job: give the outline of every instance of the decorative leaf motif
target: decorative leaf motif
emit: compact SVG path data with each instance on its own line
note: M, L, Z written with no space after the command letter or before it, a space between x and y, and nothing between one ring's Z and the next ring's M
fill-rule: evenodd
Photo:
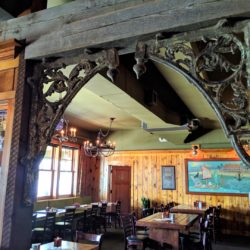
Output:
M249 106L249 101L247 87L249 80L249 73L246 72L246 50L245 46L237 36L233 34L224 34L217 37L208 38L203 36L201 43L203 48L198 55L194 55L192 49L186 45L186 42L174 43L170 44L167 40L156 41L153 49L149 48L150 53L162 60L165 59L168 63L173 65L187 76L189 76L196 81L190 81L199 88L203 95L209 100L216 112L226 135L230 138L233 146L241 158L245 163L250 165L250 158L244 150L239 138L243 126L249 125L250 114L248 110ZM162 58L161 51L165 50L165 58ZM246 135L250 138L250 130ZM157 44L157 49L154 48Z

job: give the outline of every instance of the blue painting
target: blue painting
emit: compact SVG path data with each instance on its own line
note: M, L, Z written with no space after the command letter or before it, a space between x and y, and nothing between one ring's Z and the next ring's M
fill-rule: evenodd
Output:
M175 178L175 167L173 166L162 166L162 189L169 190L167 189L172 190L176 189Z
M186 167L187 193L207 193L230 194L249 194L250 190L250 167L248 167L239 160L225 159L215 159L211 160L186 160Z

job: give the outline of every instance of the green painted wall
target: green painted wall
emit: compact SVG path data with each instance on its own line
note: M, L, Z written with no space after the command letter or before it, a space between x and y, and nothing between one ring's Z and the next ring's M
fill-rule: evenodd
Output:
M116 142L116 150L140 150L173 149L190 149L192 144L199 144L203 149L208 148L206 149L213 148L231 148L231 145L228 140L225 136L221 129L217 129L212 131L192 142L188 144L184 144L182 143L186 135L187 134L173 133L169 133L164 135L151 134L147 132L142 129L136 129L132 130L122 130L115 132L110 135L109 139ZM165 138L169 141L166 142L160 142L158 137Z

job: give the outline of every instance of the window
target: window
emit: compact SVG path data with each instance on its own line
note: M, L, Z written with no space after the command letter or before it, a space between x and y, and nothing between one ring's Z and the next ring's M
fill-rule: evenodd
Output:
M77 182L78 163L79 153L79 148L74 147L70 146L54 145L48 145L46 151L44 158L40 164L39 169L38 184L38 188L37 197L41 199L42 198L56 198L68 196L72 196L76 194Z

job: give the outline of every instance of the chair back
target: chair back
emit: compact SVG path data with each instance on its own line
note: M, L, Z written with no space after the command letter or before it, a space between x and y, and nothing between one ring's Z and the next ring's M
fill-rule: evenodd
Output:
M100 216L106 217L104 216L106 216L107 204L108 203L102 203L101 207L100 208Z
M179 204L173 201L171 203L170 201L167 205L168 209L174 208L173 207L178 205Z
M144 208L142 211L142 218L152 215L154 212L154 208Z
M126 240L126 237L133 235L135 235L135 221L134 214L128 214L124 215L121 215L121 220L124 233L124 236Z
M121 209L121 201L117 201L115 207L116 212L119 216L120 215Z
M73 220L75 216L75 212L76 208L74 207L65 207L66 211L65 209L64 220L64 224L72 224Z
M80 231L76 231L76 239L75 237L76 242L83 241L90 243L96 243L94 244L98 245L98 249L101 250L103 235L104 234L97 234L85 233Z
M97 216L99 208L99 206L95 204L92 204L91 212L91 216Z
M205 220L202 227L202 244L204 249L212 249L211 239L209 229L209 220Z
M43 242L47 242L52 241L54 237L55 225L56 216L56 212L49 212L49 210L46 214L45 222L44 225Z

